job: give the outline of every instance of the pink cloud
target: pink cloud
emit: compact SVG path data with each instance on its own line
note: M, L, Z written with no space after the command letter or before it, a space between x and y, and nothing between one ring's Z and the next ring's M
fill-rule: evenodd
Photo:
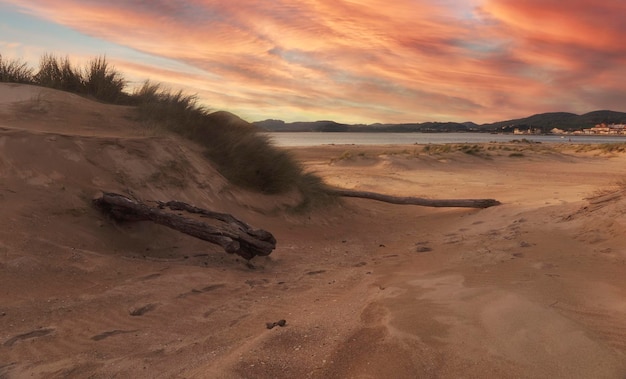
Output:
M598 2L574 0L564 4L556 0L364 0L357 2L342 0L279 0L270 2L197 0L175 5L167 1L136 2L59 0L53 5L43 0L13 3L25 12L62 24L83 33L154 55L182 62L194 68L194 73L166 71L143 62L129 62L122 57L116 57L137 76L141 74L198 92L210 105L240 113L250 119L271 118L332 118L347 122L396 122L446 120L487 122L545 111L572 111L581 113L599 108L618 107L626 98L617 90L626 86L626 78L621 74L626 52L620 43L626 35L626 26L621 19L626 12L626 5L619 1Z

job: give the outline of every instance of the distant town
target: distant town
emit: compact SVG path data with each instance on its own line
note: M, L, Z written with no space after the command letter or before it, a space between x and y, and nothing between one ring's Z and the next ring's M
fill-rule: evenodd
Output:
M591 128L587 128L580 130L569 131L557 128L554 128L549 131L552 134L575 135L622 135L626 136L626 124L610 124L600 123ZM515 128L513 134L523 135L534 134L541 134L545 133L541 129L535 128L531 128L523 130Z

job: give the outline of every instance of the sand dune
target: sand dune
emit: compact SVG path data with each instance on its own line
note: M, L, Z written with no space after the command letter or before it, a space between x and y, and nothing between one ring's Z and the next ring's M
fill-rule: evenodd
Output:
M294 149L295 156L332 185L394 194L441 198L497 198L503 205L482 210L421 208L354 199L303 216L282 210L295 200L287 196L260 196L233 187L203 159L200 148L167 133L134 122L130 108L103 105L69 94L39 88L0 84L0 290L0 378L34 377L361 378L475 378L498 377L539 378L623 378L626 373L626 200L622 181L626 176L626 155L533 146L514 158L505 150L490 151L488 156L461 153L423 154L419 148L336 146ZM277 236L278 248L269 257L255 258L251 266L211 245L149 223L117 226L90 207L90 200L102 190L128 194L144 200L176 199L234 215ZM268 329L265 324L285 320L287 324Z

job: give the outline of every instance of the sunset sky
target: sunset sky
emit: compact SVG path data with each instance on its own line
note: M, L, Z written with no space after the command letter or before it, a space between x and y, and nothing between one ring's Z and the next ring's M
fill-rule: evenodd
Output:
M539 112L564 111L580 114L599 109L626 111L626 0L228 0L134 0L0 0L0 53L4 59L20 58L35 67L44 52L68 57L80 66L95 56L104 55L135 86L147 78L196 95L211 109L231 111L247 120L282 119L288 121L332 120L349 123L450 121L483 123L528 116Z

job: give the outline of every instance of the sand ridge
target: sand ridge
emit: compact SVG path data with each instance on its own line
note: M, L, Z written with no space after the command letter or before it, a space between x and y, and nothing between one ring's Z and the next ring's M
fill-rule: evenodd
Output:
M4 214L0 221L0 378L47 377L347 378L486 377L553 378L623 377L626 372L626 246L624 234L626 202L621 181L626 175L626 155L531 147L515 158L505 151L491 151L489 156L462 153L424 154L420 148L341 146L293 148L293 154L332 185L394 194L442 198L493 197L504 204L486 209L440 209L395 205L360 199L345 199L341 204L303 215L283 211L294 199L290 196L260 196L232 187L204 159L198 146L131 121L128 108L107 106L57 91L42 90L49 100L40 114L25 106L41 88L4 85L0 88L0 202ZM149 223L116 225L90 206L91 199L101 190L115 191L146 200L180 200L233 215L275 234L279 246L269 257L253 259L251 266L214 246ZM287 324L268 329L266 323L285 319ZM58 111L66 105L77 112Z

